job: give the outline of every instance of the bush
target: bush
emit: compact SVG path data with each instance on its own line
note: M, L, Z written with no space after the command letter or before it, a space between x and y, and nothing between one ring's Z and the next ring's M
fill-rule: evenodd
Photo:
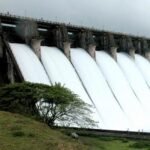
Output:
M49 86L38 84L26 83L26 82L24 83L20 83L10 84L3 86L0 90L0 110L8 111L13 112L19 113L27 115L27 114L32 115L34 115L37 111L35 104L40 98L41 89L44 90L44 88L49 88Z
M65 126L71 126L90 127L94 127L98 124L90 118L92 113L90 109L91 106L83 102L78 96L68 89L60 84L59 83L52 86L47 85L24 82L25 83L19 83L11 84L3 86L0 90L0 110L8 111L18 113L25 115L27 115L39 117L46 123L50 126L58 125Z
M15 137L21 137L25 136L25 133L22 131L16 131L12 132L12 135Z
M135 143L129 146L132 148L136 148L140 149L143 148L150 148L150 144L149 141L137 141L139 142L135 142Z

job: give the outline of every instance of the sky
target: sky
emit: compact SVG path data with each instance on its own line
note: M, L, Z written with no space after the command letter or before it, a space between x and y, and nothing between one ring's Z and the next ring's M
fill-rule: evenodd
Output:
M37 18L42 18L47 20L68 23L75 25L79 25L89 27L93 27L100 30L105 30L130 34L134 35L150 37L150 0L0 0L0 12L6 13L8 12L12 14Z

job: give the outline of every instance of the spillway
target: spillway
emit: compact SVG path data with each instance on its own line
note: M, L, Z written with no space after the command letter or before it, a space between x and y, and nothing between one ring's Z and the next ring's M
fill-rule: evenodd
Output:
M150 89L150 64L148 60L138 54L135 54L135 62L142 74L146 82Z
M118 65L106 52L100 51L96 51L96 62L85 50L78 48L71 48L71 63L63 53L62 51L55 47L41 46L41 62L31 48L24 44L9 43L12 53L25 80L31 82L48 84L49 85L54 84L59 82L66 87L70 89L75 93L79 95L79 97L87 103L91 105L94 113L92 116L95 121L99 121L99 128L117 130L127 130L138 131L136 130L150 131L150 122L147 116L150 116L150 103L149 99L150 95L150 90L148 86L146 86L150 84L150 75L149 62L142 57L136 54L134 62L128 55L121 53L118 54Z
M89 98L82 85L73 67L69 61L66 57L58 48L54 47L41 46L41 59L49 77L52 83L52 84L59 83L70 89L75 93L79 95L82 100L87 103L91 105L93 105L90 99ZM102 121L98 115L98 114L93 106L93 110L94 112L93 117L95 121L99 121L99 126L102 127Z
M120 68L116 62L110 55L103 51L96 51L96 60L99 67L108 83L118 102L121 106L124 111L130 119L130 120L134 126L134 129L144 129L146 124L148 124L147 121L148 119L144 116L146 116L146 112L143 111L142 106L141 106L139 101L134 94L134 93L131 88L129 83L128 83L127 79L124 75ZM134 72L131 73L134 75ZM124 61L125 63L127 62L125 61Z
M118 63L127 79L130 84L130 85L134 91L137 97L140 101L141 103L141 107L142 105L145 109L145 111L147 114L148 117L150 114L150 103L149 99L150 95L150 91L141 73L134 62L134 60L128 55L124 53L118 53L117 57Z
M25 81L27 81L37 83L41 83L45 84L50 85L50 83L45 71L42 65L37 57L33 51L30 47L24 44L11 43L9 44L16 61L23 76Z
M85 50L79 48L73 49L72 47L71 52L71 60L75 68L90 96L98 110L104 122L104 128L110 129L121 130L127 130L127 128L132 128L132 125L129 123L127 118L125 114L124 114L110 90L102 74L98 68L96 63L95 62L89 55Z

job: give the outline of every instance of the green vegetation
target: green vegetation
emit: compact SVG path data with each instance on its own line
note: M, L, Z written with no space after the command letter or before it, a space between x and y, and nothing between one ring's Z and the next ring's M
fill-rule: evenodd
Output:
M2 112L1 110L0 115L0 150L31 150L29 149L36 150L79 150L80 148L84 149L84 146L79 142L75 142L74 139L69 139L71 138L65 135L64 135L60 132L50 129L46 124L38 122L30 118L25 117L20 115L7 112Z
M149 141L135 140L114 138L112 137L95 137L79 136L78 140L72 138L68 135L63 132L61 132L58 130L49 128L46 124L39 122L27 117L21 116L22 115L6 112L0 111L0 150L31 150L29 149L36 150L150 150L150 148Z
M53 86L49 86L40 84L24 83L15 83L17 84L4 85L0 85L0 150L31 150L29 149L38 150L150 150L150 146L149 141L139 140L131 140L123 138L111 137L96 136L89 134L80 134L78 139L74 139L70 134L74 131L70 131L65 129L49 128L56 125L57 121L62 121L66 125L70 125L66 123L67 122L77 124L81 127L83 123L86 127L89 125L96 125L96 123L91 119L89 114L91 113L89 106L79 99L79 97L68 89L64 87L59 84Z
M50 126L53 126L58 124L62 126L66 126L73 125L83 127L95 127L97 123L91 119L91 115L92 113L90 109L90 106L82 101L78 96L68 89L63 86L59 84L55 84L54 86L50 86L41 84L36 84L24 82L25 83L18 83L6 85L1 87L0 90L0 110L18 113L23 115L34 116L37 118L40 118L46 123Z

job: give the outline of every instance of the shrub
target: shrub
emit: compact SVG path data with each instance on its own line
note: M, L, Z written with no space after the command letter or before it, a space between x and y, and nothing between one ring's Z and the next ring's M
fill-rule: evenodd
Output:
M82 101L78 96L79 95L74 94L72 91L58 83L52 86L45 85L25 82L23 83L19 83L11 84L4 86L0 89L0 110L8 111L18 113L25 115L36 116L42 118L42 120L50 126L58 125L65 126L70 126L90 127L94 127L97 125L96 122L91 119L91 113L92 113L90 109L91 106Z

